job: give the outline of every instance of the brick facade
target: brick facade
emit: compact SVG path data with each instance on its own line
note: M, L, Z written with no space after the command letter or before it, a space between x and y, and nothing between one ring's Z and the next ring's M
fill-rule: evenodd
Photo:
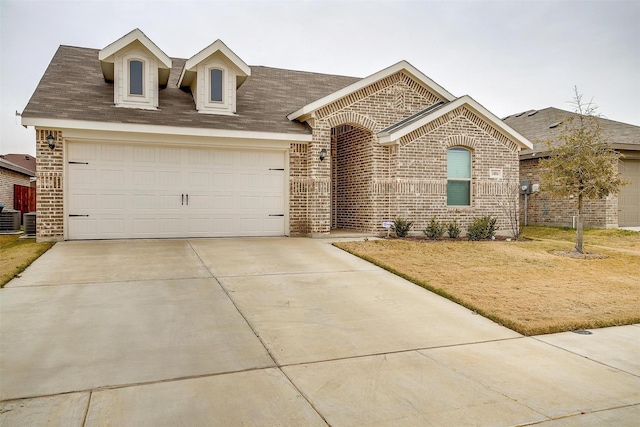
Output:
M461 107L412 132L393 145L380 145L376 133L442 100L402 72L398 72L316 111L315 116L307 121L313 131L313 139L308 148L306 162L292 149L290 157L291 170L304 174L304 163L307 167L307 214L305 222L301 193L291 190L291 234L304 233L311 235L327 233L334 228L346 228L369 232L382 232L382 220L400 217L414 221L413 231L420 234L433 216L442 221L458 220L463 229L476 217L487 215L498 217L498 227L504 231L508 229L507 218L501 206L518 180L518 146L467 108ZM472 151L472 201L470 207L447 207L447 149L455 146L464 147ZM330 154L328 159L319 161L320 152L324 147ZM292 174L291 183L304 182L303 176ZM502 179L490 178L490 169L498 172Z
M30 177L20 173L5 169L0 169L0 204L3 204L6 209L13 209L14 205L14 185L30 186Z
M64 225L63 170L63 142L62 133L58 131L45 129L36 129L36 156L37 160L36 179L37 194L36 199L36 213L37 241L62 241L64 236ZM52 151L49 147L46 138L50 133L55 137L56 145Z
M291 236L302 235L311 236L325 234L336 228L352 229L374 233L383 233L382 220L401 217L414 221L413 233L421 233L433 216L441 221L458 220L463 231L473 219L487 214L498 217L498 227L503 232L509 229L501 204L509 195L508 186L518 181L518 147L468 108L460 107L408 134L396 143L385 146L379 143L377 133L394 124L441 101L438 97L400 71L318 110L306 121L312 130L312 141L308 143L291 143L289 147L289 231ZM59 241L64 239L63 156L64 137L59 130L37 129L36 137L37 159L37 237L39 241ZM447 149L459 146L472 151L472 201L470 207L447 207ZM56 139L56 147L51 151L45 139L50 132ZM489 178L489 170L499 171L502 179ZM321 162L321 149L327 149L328 156Z
M526 216L526 224L531 225L563 226L570 227L574 226L574 218L577 214L577 199L554 199L542 192L530 194L527 199ZM585 227L600 228L616 228L618 224L618 198L615 194L600 200L584 200L583 205L583 222ZM527 180L534 184L541 184L539 169L539 158L522 160L520 164L520 180ZM524 196L520 196L522 209L520 219L522 224L525 224Z

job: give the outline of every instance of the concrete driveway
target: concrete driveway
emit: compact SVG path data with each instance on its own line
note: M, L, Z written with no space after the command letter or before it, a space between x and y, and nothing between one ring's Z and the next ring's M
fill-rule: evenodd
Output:
M640 422L640 325L594 330L592 335L561 334L533 337L522 336L331 246L327 240L273 238L60 242L0 292L0 424L4 426L39 425L90 426L123 425L149 426L202 425L308 426L509 425L577 426L594 425L637 426Z

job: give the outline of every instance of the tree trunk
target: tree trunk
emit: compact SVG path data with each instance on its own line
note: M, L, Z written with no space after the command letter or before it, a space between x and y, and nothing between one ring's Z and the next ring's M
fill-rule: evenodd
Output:
M582 208L583 202L582 198L582 194L578 194L578 199L577 222L576 224L577 236L575 250L582 255L583 251L583 229Z

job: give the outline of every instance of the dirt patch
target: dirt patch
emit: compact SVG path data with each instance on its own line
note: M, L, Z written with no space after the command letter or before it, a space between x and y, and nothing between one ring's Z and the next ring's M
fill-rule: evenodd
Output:
M555 255L567 257L575 259L583 259L587 260L598 259L605 259L609 256L602 254L598 253L594 253L588 252L580 253L574 250L555 250L551 252Z

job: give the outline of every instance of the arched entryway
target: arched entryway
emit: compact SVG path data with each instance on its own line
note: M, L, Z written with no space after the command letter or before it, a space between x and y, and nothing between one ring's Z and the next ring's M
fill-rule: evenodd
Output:
M375 216L372 189L375 162L373 136L372 132L360 126L352 124L342 124L331 128L331 230L342 229L370 232L375 228L373 223Z

